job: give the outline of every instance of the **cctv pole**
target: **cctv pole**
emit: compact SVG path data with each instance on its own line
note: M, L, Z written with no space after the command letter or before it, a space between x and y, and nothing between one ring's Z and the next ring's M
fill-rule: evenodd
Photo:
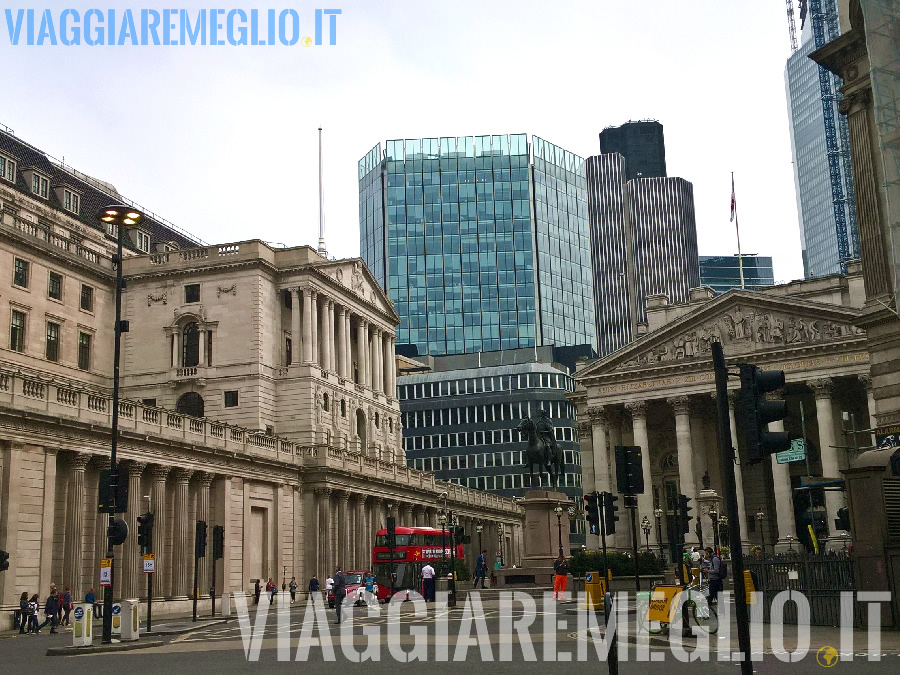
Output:
M739 517L734 465L736 452L732 445L727 386L728 372L721 343L715 342L711 345L715 377L719 435L723 488L728 514L729 522L734 524L729 530L731 551L738 553L732 556L736 616L739 650L742 656L741 665L741 675L753 675L750 647L750 630L744 578L744 565L741 544L741 523Z

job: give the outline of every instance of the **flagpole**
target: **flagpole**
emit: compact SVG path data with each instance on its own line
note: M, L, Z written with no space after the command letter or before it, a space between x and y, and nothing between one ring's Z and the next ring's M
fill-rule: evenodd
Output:
M736 231L740 280L741 289L745 290L745 282L742 258L737 211L734 187L734 177L732 171L732 205Z

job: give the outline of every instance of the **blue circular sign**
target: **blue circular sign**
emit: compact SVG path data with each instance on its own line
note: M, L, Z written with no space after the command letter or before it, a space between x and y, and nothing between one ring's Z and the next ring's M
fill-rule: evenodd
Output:
M114 604L112 609L113 615L119 615L121 614L121 610L122 608L120 604Z
M74 616L76 620L82 620L84 616L84 609L79 606L74 609Z
M587 573L586 576L586 581L587 583L591 583L593 579L593 575L591 573Z

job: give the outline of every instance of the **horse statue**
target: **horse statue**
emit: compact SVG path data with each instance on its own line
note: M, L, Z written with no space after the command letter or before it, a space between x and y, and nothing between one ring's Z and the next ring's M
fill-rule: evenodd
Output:
M528 468L530 477L529 486L534 488L534 467L537 466L537 473L543 485L543 473L547 471L549 479L549 487L558 487L563 473L564 457L553 436L552 427L549 423L549 418L541 417L537 423L530 418L523 419L516 429L527 436L528 447L525 453L525 460L524 467Z

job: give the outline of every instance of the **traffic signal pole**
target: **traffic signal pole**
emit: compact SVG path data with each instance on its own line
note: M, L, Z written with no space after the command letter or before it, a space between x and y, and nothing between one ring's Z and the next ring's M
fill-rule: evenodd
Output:
M633 496L628 506L630 513L632 540L632 547L634 566L634 576L636 593L640 591L640 585L638 565L638 543L636 523L636 514L637 508L636 501L637 497Z
M715 341L711 346L715 376L719 436L723 489L729 520L729 531L731 551L737 554L732 556L736 619L739 650L741 658L741 675L753 675L753 668L751 658L749 619L744 580L744 564L741 546L742 535L738 509L734 464L736 452L732 445L727 388L728 372L721 343Z

